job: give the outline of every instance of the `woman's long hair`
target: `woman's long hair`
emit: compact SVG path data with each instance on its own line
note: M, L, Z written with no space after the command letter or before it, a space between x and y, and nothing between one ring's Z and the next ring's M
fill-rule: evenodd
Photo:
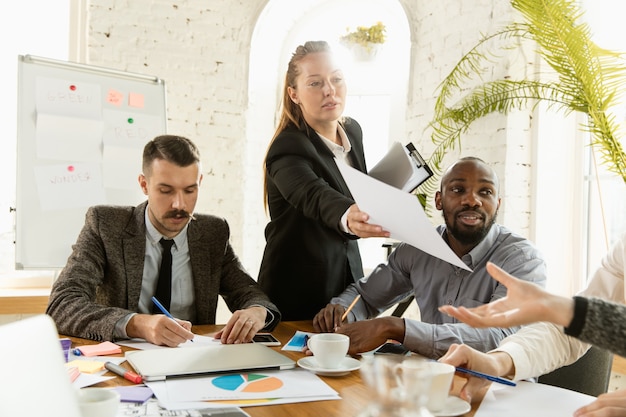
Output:
M326 41L308 41L303 45L298 45L289 62L283 88L280 119L274 134L269 144L268 149L279 134L289 126L293 125L300 129L309 129L301 110L300 106L293 102L289 94L289 87L296 89L296 78L301 74L299 63L308 55L312 53L327 52L331 52L330 47ZM264 206L267 212L268 206L267 181L267 171L266 167L267 153L264 162Z

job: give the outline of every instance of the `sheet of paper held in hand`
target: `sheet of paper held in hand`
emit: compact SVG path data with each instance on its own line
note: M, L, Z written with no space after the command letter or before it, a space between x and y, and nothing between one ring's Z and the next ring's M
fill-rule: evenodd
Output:
M417 197L414 195L388 185L365 174L341 162L337 162L339 169L361 211L366 212L370 217L369 223L381 225L385 229L391 233L391 238L407 243L431 255L469 271L471 270L451 249L437 232L426 215Z

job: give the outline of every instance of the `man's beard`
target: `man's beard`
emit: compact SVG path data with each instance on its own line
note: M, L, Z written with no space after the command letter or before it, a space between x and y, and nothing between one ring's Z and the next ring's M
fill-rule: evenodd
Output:
M444 208L442 211L445 223L449 233L459 242L465 245L476 245L482 241L486 236L495 222L497 217L498 212L497 209L493 216L489 221L484 223L483 226L477 229L465 230L461 230L456 220L456 213L454 216L454 222L449 221ZM480 212L481 216L485 219L487 219L486 213Z

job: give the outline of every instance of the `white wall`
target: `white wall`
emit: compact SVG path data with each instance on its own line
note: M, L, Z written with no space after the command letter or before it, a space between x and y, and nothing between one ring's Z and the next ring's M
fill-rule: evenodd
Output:
M4 99L0 101L0 125L4 128L0 156L0 170L3 179L0 183L0 277L14 268L14 213L9 211L9 207L15 207L16 138L17 134L17 73L18 55L34 55L63 60L68 60L69 38L69 0L57 1L22 0L11 4L10 10L0 14L0 65L2 72L4 87Z
M166 81L168 104L168 131L190 137L199 144L202 153L205 179L197 210L225 216L231 225L233 245L247 267L253 272L260 261L264 243L263 230L266 220L262 207L260 184L263 155L273 124L276 100L269 102L254 93L250 81L259 89L266 88L265 94L276 94L271 87L282 81L283 60L299 39L289 37L285 42L259 35L268 32L267 25L274 25L274 32L294 36L303 17L319 15L322 20L337 2L322 0L291 1L275 9L275 22L261 19L270 12L267 0L236 2L229 0L155 0L147 3L128 0L92 0L78 3L87 6L77 21L87 33L82 48L71 52L89 64L158 76ZM369 0L389 8L402 9L406 14L407 69L387 69L386 78L395 80L402 71L408 75L408 83L392 105L406 108L402 129L396 134L405 141L412 141L428 156L432 150L428 129L438 85L462 55L477 42L482 33L489 33L503 26L516 16L508 2L499 0L378 0ZM535 233L536 224L532 219L555 209L531 198L535 171L537 149L533 143L534 128L530 113L522 112L507 118L495 114L474 125L463 139L463 148L449 158L448 163L462 155L477 155L494 166L501 179L504 202L499 221L522 234L547 240L539 246L563 245L554 239L559 233ZM14 57L17 53L31 53L66 60L68 15L51 19L61 1L26 1L14 4L17 12L3 14L2 37L13 41L1 43L4 48L26 40L32 45L17 52L4 52L1 57L12 56L5 68L16 68ZM13 200L11 183L2 181L0 197L7 210L0 210L0 261L3 269L12 264L12 216L7 211ZM534 56L512 55L491 70L495 73L508 75L534 71ZM264 56L251 50L262 47L271 48L266 58L276 65L276 70L260 80L253 80L250 64ZM3 124L7 130L5 147L10 151L13 145L15 116L9 116ZM11 100L4 102L3 118L11 114ZM267 106L263 113L251 111L254 105ZM14 156L2 161L4 166L14 166ZM567 262L562 253L554 253L554 257ZM11 152L1 152L0 158L5 158ZM548 260L551 271L555 262ZM62 47L63 52L50 52Z

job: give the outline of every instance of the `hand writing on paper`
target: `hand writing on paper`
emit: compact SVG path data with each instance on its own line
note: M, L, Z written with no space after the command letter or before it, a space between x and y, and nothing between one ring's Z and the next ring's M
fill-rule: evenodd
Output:
M161 314L152 315L144 314L136 314L130 320L126 329L127 335L132 338L142 338L153 344L174 347L194 338L194 334L191 331L191 323L187 321L177 319L173 319Z
M367 213L361 211L356 204L353 204L348 211L347 222L348 229L357 236L362 238L375 237L390 237L390 233L382 228L382 226L367 223L369 216Z

